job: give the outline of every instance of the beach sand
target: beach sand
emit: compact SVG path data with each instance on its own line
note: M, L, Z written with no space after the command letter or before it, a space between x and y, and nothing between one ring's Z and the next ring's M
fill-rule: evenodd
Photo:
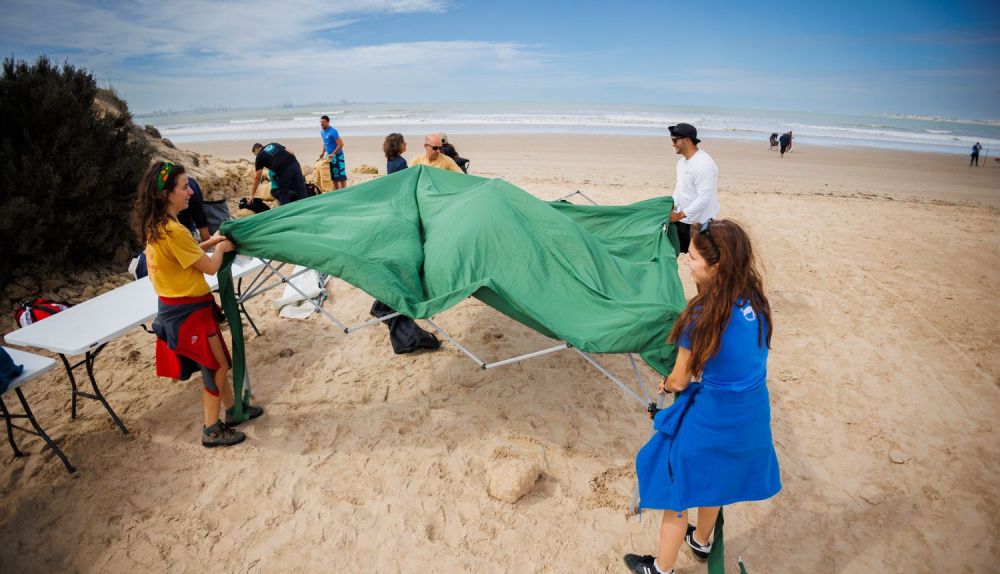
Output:
M318 314L305 321L279 319L271 306L273 292L248 304L264 334L247 340L256 398L268 412L245 427L249 441L234 449L206 450L197 443L200 424L199 383L176 384L153 376L153 338L139 330L107 346L96 363L105 392L133 433L123 438L97 403L84 401L80 419L69 421L69 385L61 369L25 387L36 415L81 471L71 478L37 440L17 437L32 456L0 465L0 570L7 572L190 572L208 569L223 572L625 572L624 552L654 553L660 513L644 512L641 522L627 510L634 481L633 457L650 433L649 419L624 394L570 351L483 372L450 344L435 353L395 356L382 326L345 336ZM991 572L1000 560L1000 438L996 429L1000 404L1000 167L968 168L966 156L797 146L783 160L763 142L707 141L702 145L719 163L721 214L747 224L764 267L775 327L768 381L783 491L771 500L726 507L727 572L741 555L751 573ZM625 204L671 192L676 158L666 138L556 135L456 136L452 139L478 176L501 177L546 200L580 190L602 204ZM552 342L473 299L437 317L439 324L489 361L547 347ZM530 493L513 504L492 499L486 489L500 462L525 460L542 472ZM347 323L365 319L372 298L335 278L327 308ZM385 172L380 139L345 136L348 170L366 162ZM249 158L248 142L182 145L223 158ZM283 142L311 162L320 148L319 138ZM625 380L631 371L624 356L603 356L598 359ZM678 572L705 570L683 549ZM422 137L408 134L411 155L420 152ZM682 279L690 296L694 286L682 266ZM655 387L653 372L643 368L646 384Z

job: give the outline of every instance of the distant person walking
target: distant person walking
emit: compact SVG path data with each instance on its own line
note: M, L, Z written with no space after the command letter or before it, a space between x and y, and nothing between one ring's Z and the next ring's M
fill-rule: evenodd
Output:
M328 156L330 163L330 170L333 183L333 189L338 190L346 187L347 179L346 164L343 152L344 143L338 131L330 125L330 118L326 115L322 115L320 120L321 130L321 137L323 141L323 149L319 157Z
M780 155L781 157L790 149L791 145L791 132L786 132L781 135L779 139L780 149Z
M437 168L462 173L462 170L453 159L442 153L443 144L441 135L437 133L432 133L425 136L424 147L424 153L411 159L408 166L412 167L418 165L426 165Z
M720 208L717 195L718 168L711 156L706 152L698 148L699 141L696 128L689 124L681 123L668 128L676 154L682 155L676 165L676 180L673 194L674 208L670 215L670 222L676 224L680 243L680 253L687 253L691 237L691 226L711 220L718 215Z
M272 188L272 194L278 202L282 205L308 197L304 179L299 162L295 156L280 144L272 142L266 145L255 143L252 147L252 153L256 156L255 165L256 172L251 190L255 191L260 183L263 169L267 168L277 174L277 189Z
M976 142L974 146L972 147L972 151L970 159L970 166L976 165L978 168L979 164L979 157L982 147L980 143Z
M774 132L770 135L769 142L770 146L768 151L772 151L778 148L778 132Z
M793 144L793 134L791 130L788 133L788 144L787 151L791 151Z

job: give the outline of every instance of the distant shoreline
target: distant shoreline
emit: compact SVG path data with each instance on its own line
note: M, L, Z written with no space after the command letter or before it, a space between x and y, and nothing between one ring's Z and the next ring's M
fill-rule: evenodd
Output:
M351 104L230 110L212 110L135 118L140 122L149 122L174 143L312 137L318 128L319 116L330 115L333 125L345 136L382 136L391 132L422 132L434 129L462 135L523 135L544 134L588 136L593 135L661 136L669 125L684 122L694 125L708 138L767 142L770 134L792 131L798 143L827 147L852 147L940 152L955 155L969 154L974 143L981 142L985 155L1000 155L1000 123L992 121L957 121L951 118L912 116L861 115L703 107L576 104L480 103L436 104L381 104Z
M948 153L865 148L822 147L800 142L782 159L776 151L768 151L768 141L751 141L711 137L706 134L700 147L712 155L720 167L720 190L754 190L755 194L783 188L785 193L977 204L1000 209L1000 166L990 158L980 168L968 168L968 158ZM601 189L617 187L616 178L633 179L653 195L671 193L677 157L667 137L605 135L525 134L515 137L509 134L465 134L449 130L448 135L463 157L471 159L471 174L487 177L501 177L536 194L552 188L554 197L602 180ZM322 146L318 133L304 138L253 138L179 144L184 149L229 160L252 160L251 143L277 141L294 151L309 174ZM376 167L384 174L386 160L381 150L384 136L343 135L348 172L363 164ZM435 128L403 130L408 147L406 159L421 153L423 134ZM595 176L580 176L593 171Z

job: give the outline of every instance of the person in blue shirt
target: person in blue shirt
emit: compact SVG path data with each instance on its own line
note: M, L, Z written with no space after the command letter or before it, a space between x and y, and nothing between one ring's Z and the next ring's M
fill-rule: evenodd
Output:
M319 157L328 156L330 161L330 169L334 187L334 191L345 188L347 181L346 165L343 150L344 143L337 130L330 125L330 118L326 115L322 115L320 120L321 130L321 137L323 141L323 150Z
M736 223L726 219L705 221L692 236L686 262L699 291L679 316L668 338L678 349L675 367L659 386L662 393L677 393L673 405L654 413L654 434L635 458L641 508L664 509L656 556L628 554L623 558L633 573L672 573L681 546L685 541L697 558L706 559L712 547L711 535L722 505L770 498L781 490L778 463L772 439L766 367L772 332L771 312L747 233ZM688 509L698 508L696 526L688 523Z
M402 134L398 133L392 133L385 137L383 145L383 151L386 157L387 163L387 174L391 174L407 168L408 164L406 160L403 156L407 149L405 141Z

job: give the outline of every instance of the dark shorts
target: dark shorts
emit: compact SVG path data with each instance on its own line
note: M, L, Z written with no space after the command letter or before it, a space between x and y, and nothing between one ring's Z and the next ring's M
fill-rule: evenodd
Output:
M678 221L674 223L676 224L679 242L679 253L687 253L690 245L691 231L691 226L692 225Z
M342 152L330 157L330 165L331 177L333 181L346 181L347 179L346 164L344 155Z

